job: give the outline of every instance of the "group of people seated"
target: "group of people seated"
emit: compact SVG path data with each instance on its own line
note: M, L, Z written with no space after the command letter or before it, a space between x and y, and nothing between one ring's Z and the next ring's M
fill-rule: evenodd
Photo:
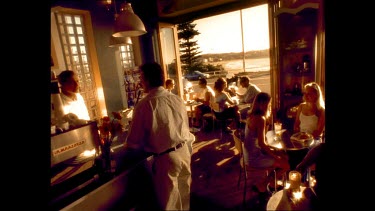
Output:
M261 91L255 84L251 84L249 77L245 76L241 76L239 80L240 84L245 91L244 93L238 92L238 88L234 88L235 86L228 87L226 79L222 77L220 77L215 81L213 89L207 84L207 80L203 78L199 79L198 86L194 100L203 103L195 108L195 120L193 126L199 128L202 126L203 116L206 113L213 112L218 120L231 120L230 125L223 124L223 130L227 132L231 132L239 126L239 122L240 118L245 119L255 95ZM240 104L248 104L248 106L240 110L238 106Z
M272 129L273 117L272 113L271 96L269 93L263 92L255 85L250 83L249 77L243 76L239 78L239 83L245 91L241 94L236 87L229 88L225 78L220 77L215 81L213 89L207 85L207 80L203 78L198 80L198 91L196 91L194 100L203 103L195 108L195 118L194 127L201 127L204 113L213 112L218 119L229 119L233 120L231 125L225 125L223 129L230 132L240 126L238 124L240 119L245 120L244 137L244 148L245 164L252 167L272 169L276 170L276 179L282 179L289 170L297 170L304 174L306 173L306 169L313 165L322 161L321 157L323 152L324 141L323 136L325 125L325 105L323 95L320 86L315 82L311 82L304 85L303 90L303 101L299 104L295 121L292 133L305 132L311 134L318 143L311 147L310 151L294 169L290 169L288 154L282 150L278 151L268 145L266 133ZM275 187L275 174L269 174L267 178L255 184L252 189L257 192L262 196L270 197L267 192L276 190L281 187ZM244 109L239 110L238 104L249 104ZM317 172L316 177L322 175ZM319 189L315 193L320 194ZM320 178L316 178L318 183Z

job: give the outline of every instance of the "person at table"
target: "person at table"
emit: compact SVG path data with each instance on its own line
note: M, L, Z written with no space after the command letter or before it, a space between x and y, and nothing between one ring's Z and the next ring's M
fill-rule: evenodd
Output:
M240 85L245 89L246 89L245 93L241 94L236 91L238 90L231 90L235 92L236 96L238 96L240 105L241 104L251 104L253 101L256 95L261 92L261 90L257 85L250 83L250 78L247 76L241 76L239 80ZM249 109L250 111L250 106L240 110L241 118L242 119L246 119Z
M223 77L219 77L215 83L214 86L215 99L214 102L218 104L217 108L216 108L212 106L213 111L214 110L216 118L221 120L234 119L231 123L231 128L228 127L227 126L226 124L223 124L223 131L231 133L231 129L235 129L238 125L240 116L239 117L238 107L236 104L236 102L232 99L228 93L224 91L227 86L227 82L226 81Z
M279 151L274 148L272 148L267 144L266 137L266 133L270 127L272 107L271 106L271 97L268 93L260 92L256 96L246 121L244 144L244 148L245 164L254 168L276 169L278 179L282 178L290 168L287 154L281 150ZM274 175L272 172L266 179L257 183L253 188L258 192L265 193L268 185L270 189L275 189L274 179Z
M175 81L173 79L169 78L165 81L165 87L169 92L173 93L173 91L172 91L175 87Z
M215 95L214 91L211 87L207 85L207 80L204 78L200 78L202 79L199 79L198 83L200 90L199 95L197 92L197 96L194 100L198 102L199 102L203 103L195 108L195 116L196 118L194 123L194 127L200 128L201 127L203 115L211 112L211 106L210 106L215 99Z
M74 71L70 70L64 70L59 74L57 78L59 83L60 83L61 92L60 94L63 105L64 110L64 114L72 114L76 115L78 119L85 120L90 120L90 118L89 113L83 98L81 94L79 92L79 81L78 76Z
M147 95L140 100L134 109L132 119L126 140L124 145L126 150L135 151L140 153L144 152L155 155L149 162L150 170L157 201L159 206L157 210L189 210L190 202L191 170L191 162L192 144L196 138L189 130L189 125L186 107L182 98L166 90L163 85L165 80L164 72L159 64L155 62L140 65L141 79L141 83Z
M303 92L303 98L304 102L300 103L297 109L295 121L293 131L294 133L301 132L306 132L313 135L314 139L321 139L322 137L325 126L325 104L322 92L320 86L315 82L311 82L304 85Z
M326 193L325 192L323 188L328 186L326 185L328 185L325 179L327 175L326 172L327 168L331 168L327 161L326 159L327 159L329 155L327 151L327 147L326 143L323 142L315 146L310 150L309 151L300 163L296 166L296 170L300 172L302 173L300 174L306 174L308 168L315 168L315 176L316 184L312 187L317 197L318 202L317 200L311 202L314 202L312 203L315 209L313 210L320 210L321 207L317 207L322 203L320 203L322 199L330 197L327 195L321 195Z

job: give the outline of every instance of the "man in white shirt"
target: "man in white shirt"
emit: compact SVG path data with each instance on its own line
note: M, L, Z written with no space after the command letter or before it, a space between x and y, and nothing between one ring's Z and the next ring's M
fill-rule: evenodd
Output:
M145 63L140 68L142 85L147 95L140 100L134 109L132 119L125 144L125 149L129 149L133 151L145 152L154 155L153 159L149 161L150 170L152 177L157 201L159 206L157 210L190 210L191 161L192 145L196 137L189 131L189 125L186 107L182 98L170 92L163 86L165 79L164 73L161 67L158 63Z
M254 84L250 83L250 81L249 77L245 76L241 76L239 81L240 85L244 88L246 88L246 90L244 94L240 94L236 92L237 97L238 96L240 105L241 104L252 104L254 99L257 94L261 92L261 89L257 86ZM248 111L249 111L251 105L241 110L240 109L241 119L246 119Z
M63 102L64 114L68 114L71 113L75 114L78 118L79 119L86 120L90 120L89 113L83 98L81 94L79 92L79 82L78 77L73 70L63 70L58 76L58 80L61 86L61 94L60 94L62 102Z

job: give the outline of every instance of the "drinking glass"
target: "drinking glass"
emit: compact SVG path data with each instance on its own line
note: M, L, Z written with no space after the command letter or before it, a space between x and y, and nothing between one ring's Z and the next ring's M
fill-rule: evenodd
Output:
M280 135L282 128L282 123L280 122L275 122L274 125L274 130L276 135Z

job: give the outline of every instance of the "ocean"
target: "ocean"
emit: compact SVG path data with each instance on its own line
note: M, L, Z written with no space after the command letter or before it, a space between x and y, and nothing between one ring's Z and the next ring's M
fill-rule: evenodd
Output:
M224 68L224 69L228 71L228 73L235 73L242 72L245 70L245 72L252 72L269 71L270 69L270 61L269 57L264 57L266 58L261 58L245 59L245 68L243 66L243 60L241 59L232 60L228 60L217 62L212 62L210 63L214 65L221 64Z

